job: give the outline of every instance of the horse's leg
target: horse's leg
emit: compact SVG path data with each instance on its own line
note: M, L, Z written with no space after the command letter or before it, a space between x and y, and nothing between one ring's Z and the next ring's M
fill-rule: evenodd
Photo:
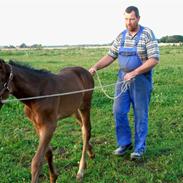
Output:
M86 126L87 136L86 135L87 141L86 139L87 145L87 152L90 158L93 158L94 157L94 153L92 151L92 146L89 141L91 136L91 131L90 116L90 110L88 113L89 108L88 110L84 111L81 113L79 109L75 114L74 112L74 116L77 118L79 125L80 123L81 129L83 125L82 118L82 113L84 113L84 115L89 115L85 117L87 118L85 119L87 119L86 122L87 122L85 126Z
M92 146L90 142L91 134L91 127L90 114L90 110L88 107L87 109L82 111L82 117L83 115L85 119L84 123L85 122L84 124L86 132L86 136L85 139L86 137L87 149L87 153L90 158L94 158L95 155L92 150Z
M86 162L85 158L86 150L87 150L89 157L94 157L94 155L92 151L92 147L90 143L89 142L91 136L91 132L90 117L90 110L91 109L88 108L80 110L80 113L82 121L82 131L83 145L82 154L79 166L79 171L78 169L77 177L75 177L79 180L81 180L83 178L84 174L84 170L86 166Z
M31 182L33 183L37 183L38 182L39 174L41 168L43 157L44 157L48 147L48 145L52 137L56 127L56 124L47 122L48 123L41 123L41 125L40 125L35 127L38 129L39 133L39 145L36 153L32 160L31 166L32 180Z
M73 118L74 116L77 120L77 121L82 128L82 120L81 115L79 110L78 110L73 114Z
M49 146L45 155L45 157L48 163L49 169L50 179L50 183L55 183L58 176L58 174L53 164L53 159L52 148Z

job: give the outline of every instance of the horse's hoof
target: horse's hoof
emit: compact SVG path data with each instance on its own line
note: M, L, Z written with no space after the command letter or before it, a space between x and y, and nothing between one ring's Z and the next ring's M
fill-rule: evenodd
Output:
M78 182L82 182L83 178L83 173L79 173L76 175L76 179Z
M56 181L58 177L59 174L57 173L55 173L55 175L50 177L50 182L52 183L56 183Z

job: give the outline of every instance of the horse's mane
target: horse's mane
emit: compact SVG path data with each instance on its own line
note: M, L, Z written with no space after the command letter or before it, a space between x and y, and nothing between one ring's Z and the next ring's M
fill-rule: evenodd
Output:
M46 75L44 76L48 75L52 75L54 74L49 71L44 69L37 69L33 68L29 65L24 63L21 63L17 61L9 60L9 64L16 67L20 68L30 73L35 74Z

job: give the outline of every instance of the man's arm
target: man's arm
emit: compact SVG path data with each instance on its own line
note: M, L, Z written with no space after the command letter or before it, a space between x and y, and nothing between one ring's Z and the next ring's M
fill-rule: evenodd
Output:
M96 71L108 66L109 65L116 59L108 55L107 55L103 57L96 63L96 64L89 69L89 72L93 75L94 75Z
M124 76L124 80L129 80L137 76L138 75L145 73L152 69L153 67L159 63L159 61L155 58L149 58L146 62L134 70L128 73Z

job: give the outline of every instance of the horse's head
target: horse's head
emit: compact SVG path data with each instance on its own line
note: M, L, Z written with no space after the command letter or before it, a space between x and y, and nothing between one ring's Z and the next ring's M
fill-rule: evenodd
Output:
M0 59L0 110L2 106L3 105L2 100L4 100L8 98L10 92L9 87L11 81L13 76L12 77L11 67L7 65L3 59Z

